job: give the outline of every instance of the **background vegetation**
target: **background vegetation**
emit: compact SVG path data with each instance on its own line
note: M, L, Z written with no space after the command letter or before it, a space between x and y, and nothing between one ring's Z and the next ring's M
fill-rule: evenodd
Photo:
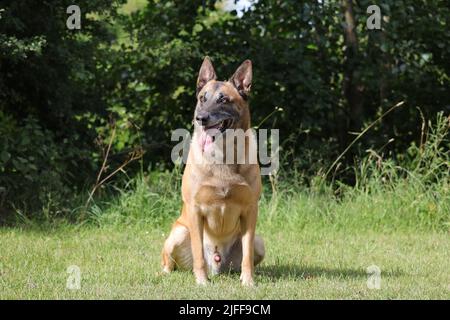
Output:
M254 62L254 80L251 104L253 123L265 128L280 128L282 167L279 177L294 175L299 185L313 186L323 179L338 196L349 186L364 187L371 172L365 171L369 161L402 167L395 175L406 178L408 169L432 165L423 153L431 128L440 113L440 125L444 127L450 108L450 9L445 1L379 1L383 17L382 30L368 30L366 26L368 1L256 1L245 10L232 11L230 2L204 1L78 1L82 14L82 30L68 30L65 26L69 1L6 1L0 5L0 215L3 221L11 212L28 217L38 217L47 210L49 215L81 219L85 217L81 208L97 178L110 142L111 148L99 181L121 168L95 191L94 199L99 199L123 189L132 177L138 175L146 179L149 171L170 170L171 129L191 126L197 71L204 55L211 56L220 77L227 78L242 60L249 58ZM448 178L448 141L445 127L438 132L444 135L436 147L444 156L435 176L429 177L424 183L438 183ZM405 102L379 121L339 158L340 154L360 132L400 100ZM123 163L139 157L143 152L143 158L120 168ZM276 190L268 185L268 192Z

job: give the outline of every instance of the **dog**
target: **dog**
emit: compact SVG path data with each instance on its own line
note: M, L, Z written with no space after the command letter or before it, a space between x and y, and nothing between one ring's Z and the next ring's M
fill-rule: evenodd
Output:
M248 156L255 144L251 135L246 136L244 145L244 161L237 162L235 157L232 162L220 163L208 162L217 151L218 137L226 139L230 131L239 129L251 133L250 113L248 102L252 81L252 63L249 59L242 63L228 81L217 81L215 71L209 57L205 57L199 72L196 91L197 101L194 117L194 131L182 180L182 197L183 203L180 217L174 223L170 233L164 244L162 252L162 262L163 272L168 273L176 268L193 270L197 284L204 285L209 281L208 272L214 275L226 271L241 272L240 279L243 286L254 286L254 267L262 261L265 255L265 246L262 238L255 234L258 212L258 203L261 192L261 183L260 168L257 162L251 163ZM232 147L237 148L236 141Z

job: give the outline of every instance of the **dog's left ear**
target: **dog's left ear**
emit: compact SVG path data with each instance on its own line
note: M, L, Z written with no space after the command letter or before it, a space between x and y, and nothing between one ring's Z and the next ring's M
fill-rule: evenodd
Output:
M249 60L245 60L238 68L234 74L229 80L236 88L241 96L246 100L249 95L252 83L252 62Z

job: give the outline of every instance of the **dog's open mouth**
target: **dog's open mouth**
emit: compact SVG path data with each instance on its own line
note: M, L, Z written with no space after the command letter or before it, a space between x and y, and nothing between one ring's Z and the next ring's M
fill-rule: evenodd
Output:
M227 129L231 127L233 123L233 121L230 117L230 119L226 119L219 122L213 125L207 126L204 127L205 132L206 131L214 129L216 129L220 131L222 133Z
M228 119L223 120L212 125L202 127L202 133L201 133L199 142L201 147L203 153L204 152L210 150L216 138L219 134L223 134L226 130L232 127L233 123L234 122L232 118L228 118Z

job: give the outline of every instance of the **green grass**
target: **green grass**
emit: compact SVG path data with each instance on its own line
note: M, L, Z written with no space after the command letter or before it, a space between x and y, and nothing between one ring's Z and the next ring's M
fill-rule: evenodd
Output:
M191 272L175 272L169 275L161 275L159 261L161 247L168 229L140 226L94 228L90 227L75 228L69 227L48 231L12 229L0 230L0 239L2 246L0 257L0 299L7 299L327 299L450 299L450 240L448 234L442 233L399 232L385 233L375 232L341 231L331 228L312 226L297 230L291 225L288 230L265 225L258 229L266 240L267 250L266 260L256 270L257 285L254 289L241 288L238 274L225 274L214 278L206 288L197 287ZM78 265L81 271L81 290L66 289L67 268L71 265ZM371 265L377 265L381 270L381 289L368 289L366 268Z
M88 220L77 224L35 222L27 219L17 226L0 229L0 299L214 299L450 299L450 282L449 191L447 181L424 190L420 185L407 183L407 179L394 186L380 187L371 190L351 188L338 197L323 185L301 189L292 183L284 185L280 183L275 193L266 191L260 202L260 217L257 231L265 239L267 250L266 259L256 270L257 288L247 289L240 286L238 274L226 274L215 277L207 288L196 287L192 272L176 272L165 276L160 274L160 252L171 223L178 213L180 204L179 185L179 173L157 173L133 180L113 201L97 203L90 208ZM81 270L81 290L66 289L67 267L77 265ZM365 269L376 264L381 270L381 288L377 290L367 288L368 275Z
M70 215L61 216L57 205L45 205L40 216L31 219L24 213L18 214L16 223L0 228L0 299L198 299L450 299L450 159L448 137L449 120L442 120L439 127L429 133L425 145L410 148L402 166L396 159L384 158L371 149L366 159L355 165L356 185L349 186L337 181L330 184L322 175L310 179L308 184L300 182L300 175L292 171L287 174L282 173L270 181L265 180L257 231L266 241L266 258L256 271L256 288L241 288L238 274L225 274L214 278L206 288L196 287L192 272L176 272L164 276L160 274L160 252L171 223L179 213L181 203L180 190L181 172L177 166L173 172L149 172L131 180L112 195L99 194L86 210L82 205L72 209ZM77 290L66 289L67 267L77 265L81 271L81 288ZM366 269L373 264L381 269L381 289L369 289L367 285L368 276Z

